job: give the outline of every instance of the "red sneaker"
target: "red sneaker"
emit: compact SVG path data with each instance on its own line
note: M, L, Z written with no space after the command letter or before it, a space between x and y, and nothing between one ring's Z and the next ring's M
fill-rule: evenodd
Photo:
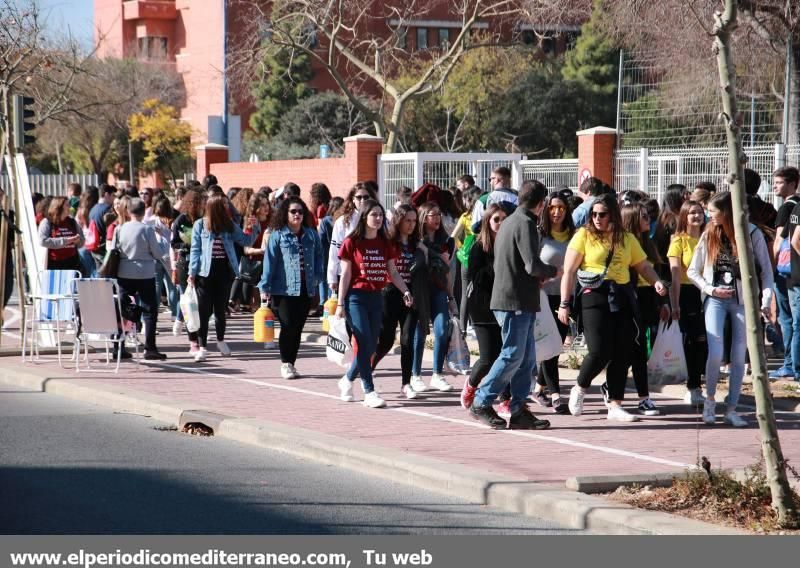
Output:
M500 402L497 407L497 413L499 417L506 418L510 418L511 414L510 409L510 399L506 400Z
M460 395L461 404L463 408L468 410L472 404L478 387L472 387L469 383L469 379L466 379Z

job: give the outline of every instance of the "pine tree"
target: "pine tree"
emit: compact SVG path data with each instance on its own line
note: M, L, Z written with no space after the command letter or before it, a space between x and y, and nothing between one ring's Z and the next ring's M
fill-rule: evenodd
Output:
M567 81L578 81L595 94L608 96L615 95L618 83L619 61L619 51L613 40L604 30L600 20L603 16L602 5L603 0L594 0L592 14L588 22L582 26L580 35L574 49L567 53L565 65L562 69L563 76Z
M268 51L263 63L263 75L252 84L252 93L255 100L255 111L250 120L250 126L257 135L274 136L281 127L281 118L302 99L313 93L307 84L312 77L312 70L307 56L287 49L277 49Z

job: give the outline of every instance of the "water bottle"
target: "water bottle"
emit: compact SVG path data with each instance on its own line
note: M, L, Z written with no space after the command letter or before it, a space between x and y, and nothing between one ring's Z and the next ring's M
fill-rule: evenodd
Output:
M323 311L322 330L327 333L330 327L329 322L329 318L335 315L338 304L338 300L336 294L334 294L323 304Z
M267 305L262 305L256 312L254 316L254 341L264 343L265 349L271 349L275 347L274 338L274 326L275 318L273 312Z

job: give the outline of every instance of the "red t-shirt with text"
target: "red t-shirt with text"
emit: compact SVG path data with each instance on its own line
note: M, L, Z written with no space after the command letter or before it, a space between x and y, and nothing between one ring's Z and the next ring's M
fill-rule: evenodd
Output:
M380 291L385 287L388 280L388 261L396 258L398 253L396 246L391 241L381 238L356 240L351 238L346 238L339 251L339 259L352 262L352 275L350 288L365 291Z

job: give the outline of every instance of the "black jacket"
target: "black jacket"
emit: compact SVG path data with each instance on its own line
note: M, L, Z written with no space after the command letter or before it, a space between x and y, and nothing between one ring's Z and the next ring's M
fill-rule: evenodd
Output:
M494 254L485 252L480 242L476 242L470 250L467 272L467 290L461 293L468 293L468 312L473 325L498 325L493 313L490 308L490 304L494 279Z

